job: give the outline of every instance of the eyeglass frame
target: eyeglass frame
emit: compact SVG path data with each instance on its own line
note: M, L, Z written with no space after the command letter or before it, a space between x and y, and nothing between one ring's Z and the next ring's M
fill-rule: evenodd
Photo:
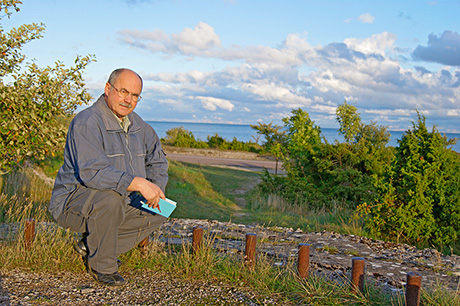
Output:
M131 92L130 92L123 88L119 90L120 89L118 89L110 83L108 83L110 86L116 90L119 97L124 99L130 95L131 95L131 101L138 102L142 99L142 96ZM122 91L126 92L126 94L124 97ZM136 100L132 99L136 97L136 94L137 96L137 98Z

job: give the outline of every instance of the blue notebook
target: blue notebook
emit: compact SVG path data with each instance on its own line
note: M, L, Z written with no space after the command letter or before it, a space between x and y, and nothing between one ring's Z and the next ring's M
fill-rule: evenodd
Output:
M160 199L159 206L160 206L160 210L156 209L158 208L153 209L153 208L148 206L144 201L145 199L138 193L133 193L133 198L132 196L130 205L134 207L143 211L155 214L158 214L163 216L167 218L169 217L176 207L176 202L170 199Z
M167 218L168 218L175 209L177 205L175 204L178 204L174 201L170 199L166 198L165 200L161 199L160 199L159 203L160 209L159 211L158 208L153 208L147 205L144 201L140 201L141 205L142 208L146 210L163 216Z

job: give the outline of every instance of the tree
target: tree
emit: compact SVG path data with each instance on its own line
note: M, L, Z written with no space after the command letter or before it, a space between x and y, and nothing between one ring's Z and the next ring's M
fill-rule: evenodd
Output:
M284 167L288 173L288 175L292 174L298 176L306 176L306 170L311 167L316 155L319 153L321 146L321 130L310 118L309 114L305 111L299 108L291 111L291 117L282 118L287 131L286 134L286 153L283 157Z
M86 66L93 60L93 56L77 57L74 67L67 68L59 61L52 67L41 68L33 63L25 63L26 57L20 51L25 44L42 37L44 25L35 23L14 28L7 33L4 32L2 24L0 24L0 115L1 119L0 128L0 173L5 173L31 159L43 159L46 155L54 152L62 147L65 137L67 126L63 124L69 116L76 110L77 106L89 102L91 98L84 86L82 74ZM13 13L19 11L18 5L22 2L17 0L0 0L0 12L4 12L5 16L0 16L0 21L6 16L10 18Z
M434 125L431 133L426 127L425 118L418 113L418 120L413 125L413 129L406 132L400 141L395 151L395 159L387 168L384 175L376 184L380 196L375 205L364 205L359 209L367 215L366 225L374 235L386 238L412 242L426 242L439 246L456 243L460 237L460 157L448 147L456 142L448 139L440 134Z
M347 144L343 147L348 150L349 156L348 160L351 164L349 166L363 173L380 175L383 170L383 166L389 163L392 157L392 149L386 147L390 139L390 134L384 126L378 126L374 121L369 124L364 124L361 119L356 107L350 105L345 102L337 108L336 112L337 120L339 124L339 131L344 137Z
M348 104L344 100L344 104L340 105L336 110L336 118L340 126L339 131L344 137L347 143L352 142L356 137L361 129L362 125L361 119L356 107Z
M374 181L382 173L384 165L388 164L392 159L391 149L386 147L389 139L389 135L384 127L378 126L374 123L367 125L362 123L360 116L355 107L345 103L337 108L337 119L340 125L340 130L344 134L347 141L343 143L336 142L332 144L328 143L321 135L321 129L315 125L307 112L301 109L295 109L291 111L291 116L283 119L284 123L282 141L278 143L268 141L271 151L276 153L282 161L286 176L279 178L272 178L269 174L265 174L262 183L264 190L275 192L294 203L320 207L329 207L338 202L354 209L358 204L375 199L376 195ZM275 135L274 129L270 126L259 123L258 130L262 133L269 135Z
M284 148L283 144L286 141L285 136L285 132L282 126L277 125L273 125L273 122L266 124L259 122L258 125L251 125L251 128L255 129L258 134L264 136L265 140L263 144L263 151L272 155L275 156L276 162L275 175L277 174L278 168L278 163L279 159L283 156Z

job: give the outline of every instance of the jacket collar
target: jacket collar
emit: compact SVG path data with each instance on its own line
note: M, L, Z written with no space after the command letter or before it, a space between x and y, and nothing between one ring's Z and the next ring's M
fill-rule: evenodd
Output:
M103 120L105 127L107 131L123 131L120 125L116 119L113 113L107 105L105 98L103 93L94 104L96 108L100 111L102 120ZM128 132L138 130L140 127L138 122L134 120L133 113L129 113L131 114L127 115L131 123L128 128Z

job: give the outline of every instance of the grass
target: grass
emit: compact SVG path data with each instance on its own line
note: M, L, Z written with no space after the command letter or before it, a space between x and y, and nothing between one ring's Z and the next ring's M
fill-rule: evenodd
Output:
M181 203L171 216L177 218L190 218L229 221L237 223L299 228L305 231L320 231L325 230L359 235L363 233L362 226L352 218L353 212L339 206L335 207L333 211L328 211L324 209L314 211L300 207L294 207L277 196L271 195L262 195L255 191L249 192L242 195L242 191L248 191L248 186L254 186L260 181L260 174L251 172L175 162L171 162L169 172L170 179L166 191L167 196ZM249 204L240 205L241 198L245 198L243 202Z
M288 262L287 266L277 267L271 258L259 256L254 269L247 269L241 255L223 255L211 247L213 243L212 238L206 238L203 246L198 254L192 254L189 242L179 246L166 246L156 240L149 245L146 253L135 248L120 258L124 263L121 271L151 271L170 274L179 279L201 279L255 291L262 296L275 296L281 304L323 305L404 305L403 297L399 295L388 295L377 286L368 283L364 293L352 293L346 277L339 281L332 281L323 276L311 275L306 279L302 280L298 278L294 261ZM272 227L281 226L300 228L304 230L324 230L363 235L360 224L351 218L353 213L339 207L334 211L306 211L300 207L293 207L277 197L260 194L256 192L243 193L248 187L256 184L260 176L255 173L175 162L171 162L169 171L170 179L166 194L181 203L171 217L178 218L198 218L250 224L257 223ZM64 271L84 272L84 266L70 246L77 240L76 234L56 226L46 209L51 193L52 185L43 181L30 169L26 168L23 172L14 173L0 177L0 222L16 223L16 229L8 232L7 239L0 240L0 270L22 269L51 272ZM440 284L434 291L421 290L423 305L460 305L459 296L446 292ZM26 251L23 235L25 221L32 216L35 220L49 222L37 228L36 240ZM53 174L56 166L51 165L46 172Z
M242 208L236 204L237 193L234 192L245 187L252 180L256 180L259 176L254 173L248 173L243 177L238 174L242 171L189 164L186 165L179 162L170 162L169 175L169 180L165 195L180 203L171 216L178 218L190 218L228 221L230 217Z

